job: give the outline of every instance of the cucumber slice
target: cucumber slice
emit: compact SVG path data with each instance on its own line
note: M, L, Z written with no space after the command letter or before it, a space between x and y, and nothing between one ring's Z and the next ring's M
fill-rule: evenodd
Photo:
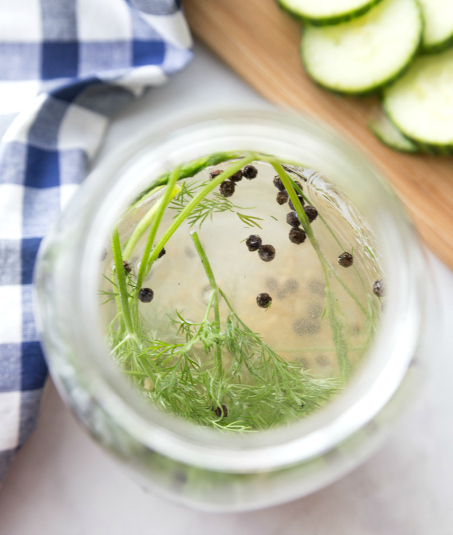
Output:
M453 43L453 0L419 0L421 7L425 24L423 32L422 45L424 51L429 52L434 52L445 48Z
M335 24L352 19L365 13L381 0L282 0L278 0L279 5L297 19L308 19L312 24L316 25Z
M374 116L369 123L370 129L381 142L390 147L399 151L414 153L419 151L418 147L404 136L388 118L382 111Z
M423 24L420 11L416 0L383 0L369 12L354 20L333 26L316 27L310 24L306 25L302 40L301 50L302 58L308 73L319 84L334 91L352 94L363 94L379 88L395 78L410 64L418 49L421 38Z
M438 54L418 57L405 75L391 86L385 89L383 96L384 107L389 117L406 137L426 148L430 148L439 152L447 152L453 148L453 50L448 50Z

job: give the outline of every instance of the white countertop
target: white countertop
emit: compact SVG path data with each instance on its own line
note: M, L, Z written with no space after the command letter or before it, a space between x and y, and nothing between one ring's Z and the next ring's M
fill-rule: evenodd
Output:
M333 485L306 498L285 505L251 513L215 515L189 510L143 491L120 470L112 459L104 454L77 424L49 381L43 402L38 429L17 456L0 493L0 535L271 535L452 535L453 528L453 273L433 257L433 266L440 290L443 324L439 326L439 337L430 357L428 386L381 450L369 461ZM144 99L130 106L114 121L101 154L102 158L145 127L172 114L219 106L258 105L264 103L259 96L225 66L198 44L194 62L165 86L151 91Z

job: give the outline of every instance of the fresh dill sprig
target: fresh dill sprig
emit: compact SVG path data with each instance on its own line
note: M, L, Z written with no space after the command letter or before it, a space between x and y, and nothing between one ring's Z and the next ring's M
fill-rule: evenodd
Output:
M115 291L100 290L97 294L104 296L108 296L109 298L101 304L105 304L110 301L121 295L118 288L118 284L104 274L101 275L112 285L112 287ZM137 287L136 282L136 278L134 274L128 272L125 279L126 286L130 288L131 292L127 292L128 298L133 298L133 294Z
M99 295L107 297L108 296L107 300L101 303L103 305L118 297L119 297L118 285L111 279L104 274L101 275L112 285L112 290L116 289L116 291L111 291L101 290L98 293Z
M265 429L296 419L318 408L339 390L339 382L333 379L316 379L304 370L301 364L288 362L282 358L239 318L226 296L216 285L209 262L201 245L197 234L193 231L192 236L211 285L212 291L203 320L197 323L186 319L177 311L170 319L176 330L176 340L170 341L150 338L144 330L139 333L141 350L132 350L122 345L116 345L115 357L129 375L141 385L146 379L149 387L145 394L157 405L197 424L238 431ZM215 312L216 301L221 295L229 309L223 330ZM215 359L205 359L216 348L220 349L220 369ZM227 406L227 414L220 417L216 414L215 408ZM214 322L209 318L214 312Z
M255 226L261 229L263 228L256 222L259 221L263 221L263 218L259 218L259 217L245 215L238 212L237 213L237 214L241 221L247 225L248 227L252 227Z
M147 323L138 312L138 293L160 251L183 222L200 227L216 213L235 212L247 227L258 227L262 218L241 214L238 210L253 209L238 206L213 190L245 165L258 158L256 154L248 153L210 181L186 180L179 185L176 181L194 175L206 167L225 160L227 154L242 157L236 153L223 153L195 161L174 170L160 179L140 197L140 202L163 184L169 184L163 195L149 210L122 251L118 231L113 232L112 243L114 266L111 279L107 277L112 290L99 292L116 303L117 313L108 327L108 341L114 358L140 389L156 405L196 424L232 431L249 431L269 428L295 420L319 408L341 389L352 371L344 331L346 320L333 292L329 279L337 275L322 251L296 193L303 194L285 171L294 172L274 158L260 155L261 159L273 165L287 189L311 244L316 252L325 275L326 298L322 319L326 314L329 319L334 347L340 371L340 378L318 379L304 369L301 362L288 362L264 342L260 334L252 331L236 313L224 292L218 286L208 259L196 231L190 233L212 289L204 316L200 321L189 321L180 310ZM129 257L138 241L146 231L148 235L137 277L125 272L123 266L124 252ZM154 243L160 222L166 207L176 211L175 217L158 242ZM222 299L229 312L221 318L219 304ZM370 306L370 321L369 341L373 333L372 318L376 311ZM368 313L349 288L344 289ZM172 328L163 328L164 320Z
M244 210L256 208L254 207L240 207L218 193L214 192L211 198L205 197L190 214L187 218L187 222L191 227L197 224L199 229L208 218L212 221L214 213L220 213L228 211L233 212L239 209ZM181 190L177 196L170 203L169 208L177 211L176 217L188 204L195 196L198 191L208 185L210 181L186 181L182 185Z

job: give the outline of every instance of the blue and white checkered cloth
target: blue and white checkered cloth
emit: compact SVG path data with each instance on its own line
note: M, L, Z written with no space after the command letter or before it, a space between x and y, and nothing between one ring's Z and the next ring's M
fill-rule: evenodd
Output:
M168 76L182 68L191 58L191 38L181 10L180 0L0 0L0 343L0 482L5 474L16 451L35 427L41 395L47 372L32 313L32 278L35 260L40 241L86 175L87 166L99 147L111 116L127 103L141 96L147 87L164 83Z

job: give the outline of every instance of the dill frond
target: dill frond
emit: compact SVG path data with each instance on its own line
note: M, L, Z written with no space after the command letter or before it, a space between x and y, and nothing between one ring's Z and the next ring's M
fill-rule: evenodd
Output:
M233 213L237 210L246 210L256 208L254 207L242 207L235 205L232 201L216 192L214 192L210 198L205 197L190 214L187 218L187 222L191 227L197 224L199 229L207 219L212 221L214 213L220 213L228 211ZM181 190L177 196L170 203L169 208L177 211L175 218L189 203L195 196L199 190L207 186L210 182L209 180L205 181L186 181L182 185Z
M337 356L340 372L340 378L319 379L306 370L301 362L285 360L263 340L260 334L252 331L238 316L224 292L218 287L208 259L195 230L190 233L212 290L203 319L190 322L179 309L171 314L145 322L138 309L138 293L160 250L184 221L191 227L200 227L219 213L232 212L248 227L259 227L263 219L238 212L255 208L240 207L213 190L234 173L258 157L248 153L212 180L188 180L203 168L225 160L231 153L223 153L191 162L162 177L140 197L140 202L160 185L169 184L174 195L166 192L158 207L149 211L145 230L149 233L138 276L124 272L122 250L117 229L113 234L112 249L115 267L110 278L105 277L112 287L99 293L109 301L115 300L117 311L107 330L108 345L115 360L143 395L158 407L195 424L230 432L256 431L283 425L301 418L322 407L343 388L351 370L344 330L346 320L332 290L330 279L337 276L321 249L296 193L304 194L286 172L296 172L274 158L262 155L262 159L274 166L289 194L325 275L326 297L321 320L327 315L332 333L333 350ZM347 292L368 315L370 341L374 331L374 322L377 312L375 301L364 306L342 280L338 279ZM157 244L153 243L165 208L175 211L175 216ZM229 313L220 317L219 299L226 303ZM126 251L133 249L136 238L126 245ZM174 191L175 183L182 178L187 178ZM337 241L332 229L325 224Z

